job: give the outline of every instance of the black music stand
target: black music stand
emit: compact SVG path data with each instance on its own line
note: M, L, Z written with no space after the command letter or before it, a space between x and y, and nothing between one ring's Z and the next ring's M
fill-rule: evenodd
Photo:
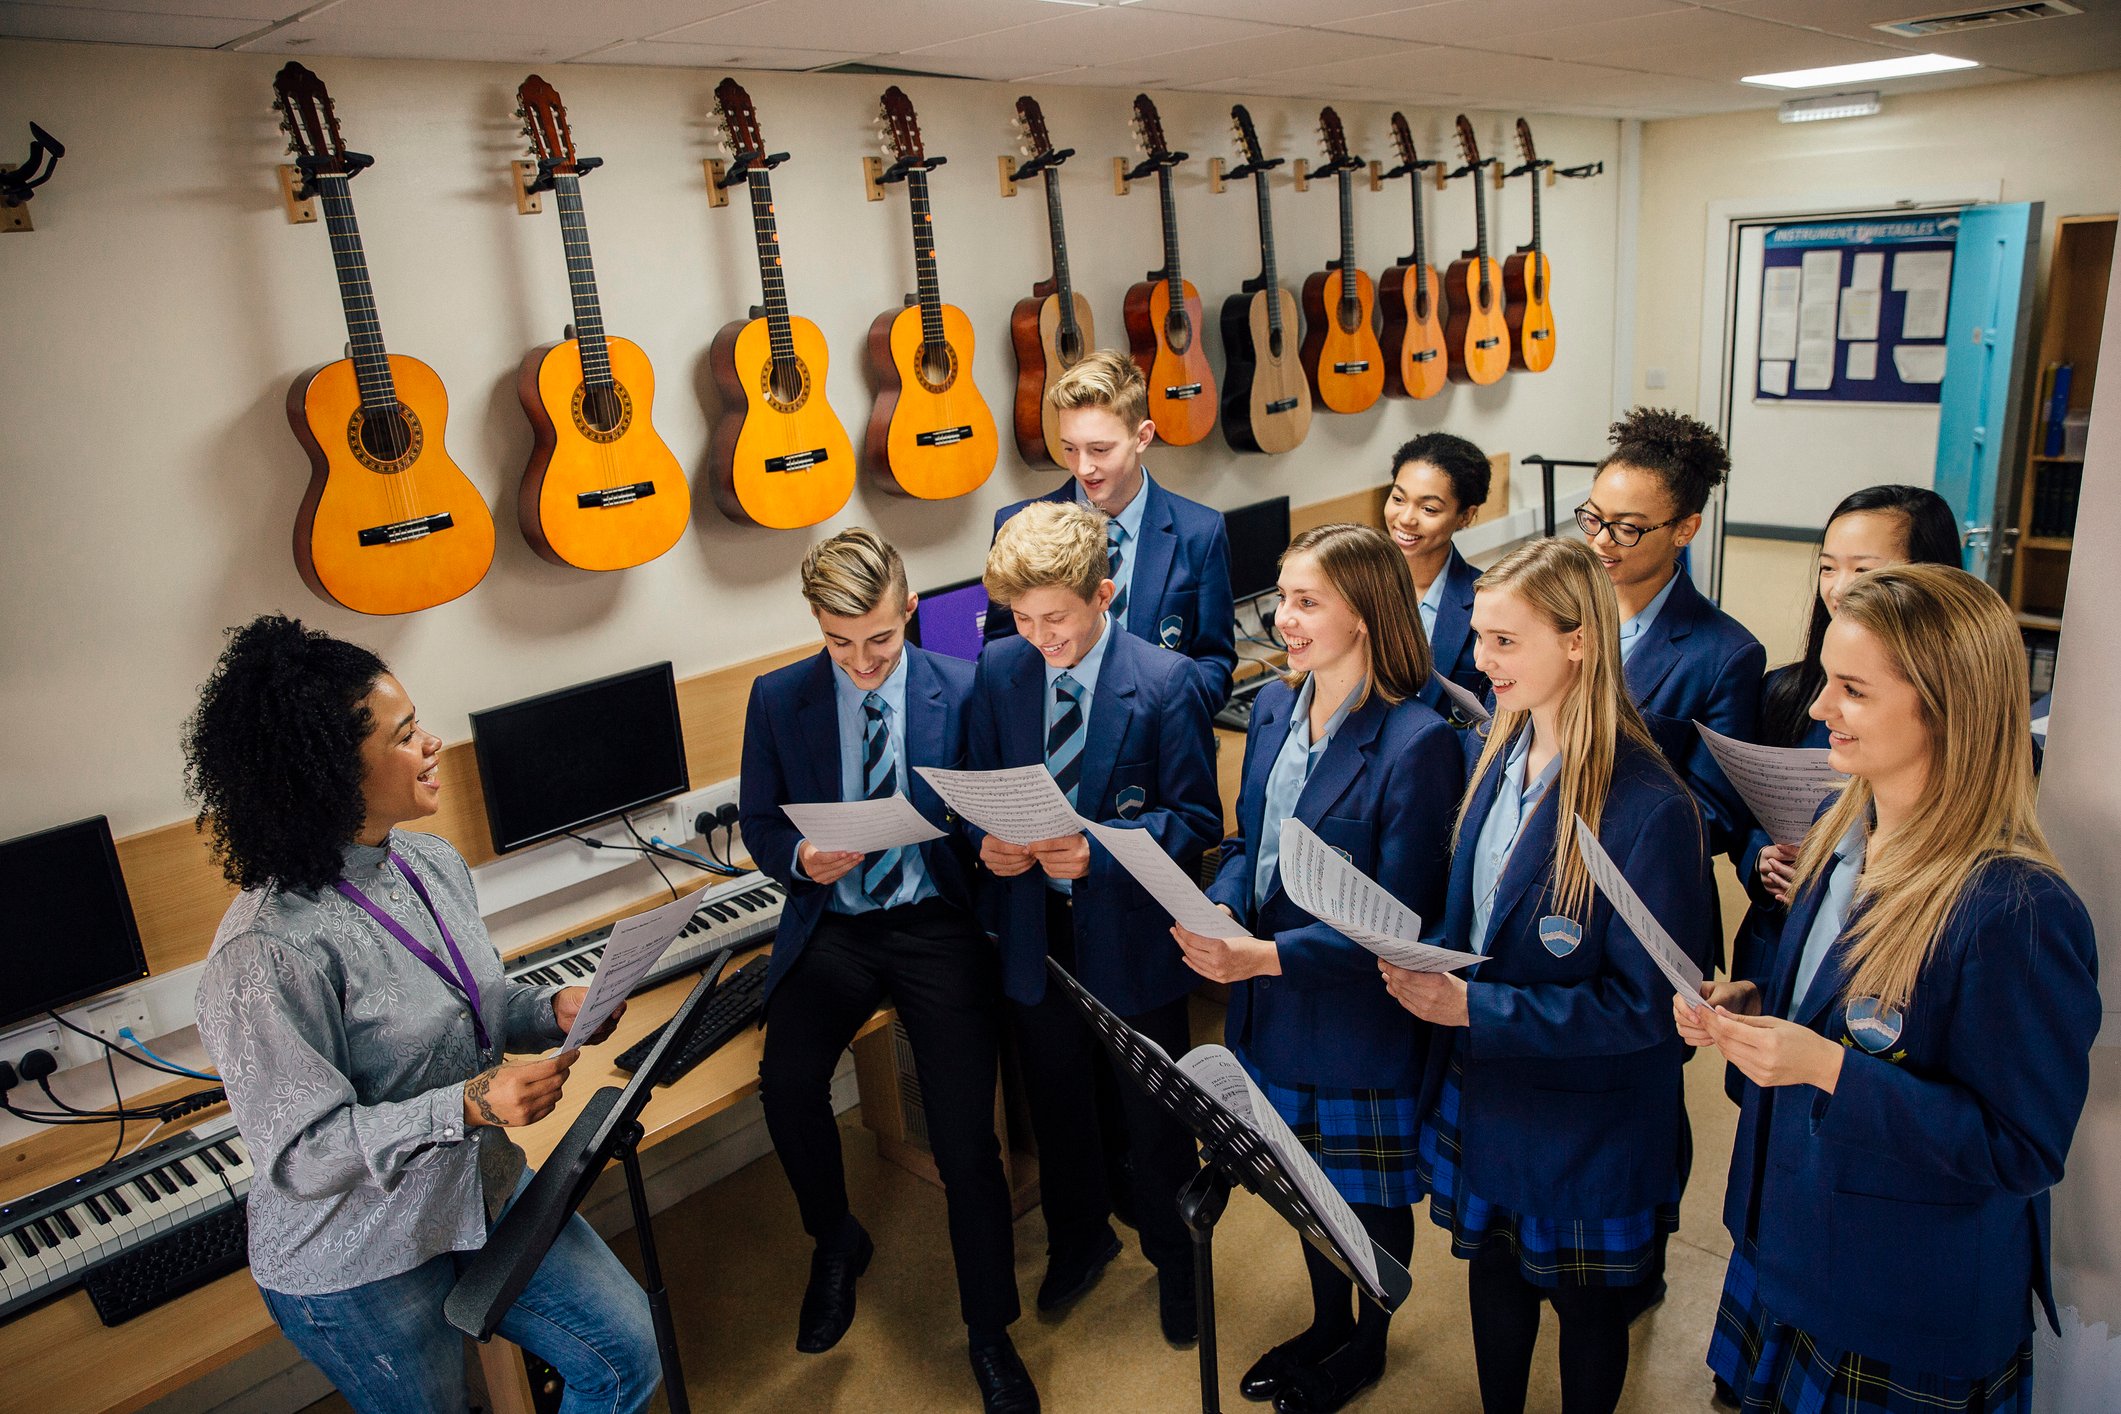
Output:
M660 1270L637 1149L645 1131L637 1119L651 1092L716 989L730 954L725 950L713 958L627 1086L599 1089L460 1275L443 1309L450 1325L482 1342L488 1341L608 1162L615 1157L623 1164L668 1403L671 1414L690 1414L666 1289Z
M1255 1131L1235 1118L1162 1051L1098 1001L1057 962L1047 958L1050 979L1082 1013L1123 1074L1166 1109L1201 1143L1202 1168L1178 1194L1178 1208L1194 1245L1202 1414L1220 1414L1211 1237L1235 1184L1258 1195L1357 1285L1358 1291L1388 1312L1396 1310L1410 1292L1412 1279L1404 1267L1372 1241L1370 1245L1379 1283L1371 1285L1328 1229L1278 1157Z

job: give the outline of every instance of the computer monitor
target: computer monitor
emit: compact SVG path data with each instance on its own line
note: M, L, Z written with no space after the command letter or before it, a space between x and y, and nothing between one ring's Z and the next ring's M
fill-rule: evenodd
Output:
M495 852L510 851L688 791L690 784L671 663L663 662L470 714L470 723Z
M969 661L977 661L984 641L984 620L991 607L982 581L976 578L917 592L917 603L906 633L909 641L928 650Z
M1279 560L1291 541L1289 497L1279 496L1223 512L1231 556L1230 562L1233 598L1240 603L1273 589L1278 581Z
M0 843L0 897L6 897L9 915L0 954L9 985L0 992L0 1029L147 976L144 951L106 817L97 816Z

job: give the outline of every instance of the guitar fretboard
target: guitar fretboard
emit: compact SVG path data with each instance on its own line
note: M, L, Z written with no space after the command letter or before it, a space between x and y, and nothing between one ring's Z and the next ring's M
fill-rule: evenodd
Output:
M1483 311L1489 310L1492 306L1484 191L1481 184L1485 177L1484 168L1476 163L1471 174L1476 202L1476 248L1478 275L1478 302Z
M771 353L776 365L784 365L795 357L772 195L766 170L761 167L750 171L747 181L752 209Z
M935 248L926 172L916 167L908 173L907 178L917 279L917 291L921 312L924 347L935 347L946 342L942 319L938 264Z
M350 347L363 407L370 414L398 412L395 392L346 173L317 174L312 181L323 206L348 332Z
M1049 234L1053 263L1054 281L1059 311L1059 331L1063 347L1074 347L1080 335L1074 309L1060 194L1057 182L1059 168L1050 166L1042 173L1048 210Z
M1412 204L1413 236L1413 259L1417 299L1417 313L1425 316L1430 306L1430 293L1428 287L1428 260L1426 252L1422 190L1424 174L1418 165L1409 175ZM1414 159L1410 154L1408 160L1411 164Z
M612 385L608 348L602 318L577 174L559 174L554 179L574 315L575 336L579 342L585 382L589 387L607 387Z
M1341 301L1352 305L1358 298L1354 244L1354 225L1352 209L1352 171L1348 166L1343 166L1336 172L1340 227Z
M1262 284L1267 297L1266 304L1270 334L1278 343L1282 328L1277 267L1272 225L1269 172L1263 168L1254 174L1262 259Z
M1158 169L1159 194L1164 254L1164 276L1169 298L1169 307L1175 312L1183 309L1183 286L1177 228L1177 220L1171 168L1165 165Z

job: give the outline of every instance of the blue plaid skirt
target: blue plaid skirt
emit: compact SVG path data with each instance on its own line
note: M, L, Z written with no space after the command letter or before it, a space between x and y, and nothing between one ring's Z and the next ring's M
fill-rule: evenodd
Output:
M1825 1345L1806 1332L1776 1320L1759 1301L1753 1252L1742 1248L1731 1257L1707 1359L1711 1371L1740 1396L1743 1414L2028 1414L2032 1407L2032 1348L2030 1336L2001 1368L1980 1379L1953 1378L1891 1367L1886 1362Z
M1417 1174L1416 1146L1419 1127L1416 1098L1411 1093L1387 1089L1362 1089L1280 1083L1266 1078L1251 1059L1239 1051L1240 1062L1344 1200L1387 1207L1409 1207L1424 1195Z
M1466 1189L1461 1157L1462 1059L1455 1053L1435 1108L1422 1127L1418 1144L1417 1179L1429 1191L1431 1220L1451 1233L1454 1255L1470 1260L1491 1241L1504 1242L1515 1251L1523 1279L1537 1287L1615 1287L1635 1285L1649 1276L1656 1234L1678 1229L1678 1197L1625 1217L1576 1219L1518 1214L1495 1205Z

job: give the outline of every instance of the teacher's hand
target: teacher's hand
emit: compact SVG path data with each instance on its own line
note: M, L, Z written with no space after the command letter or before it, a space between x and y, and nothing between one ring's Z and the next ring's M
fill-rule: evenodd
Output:
M571 1029L588 992L587 987L576 986L563 989L553 997L553 1009L556 1022L563 1034ZM617 1022L625 1013L626 1003L622 1001L598 1030L587 1038L584 1044L596 1044L609 1038L614 1032Z
M560 1099L568 1071L581 1053L577 1049L530 1062L498 1065L473 1077L463 1085L463 1111L467 1126L515 1127L534 1123L550 1114Z

